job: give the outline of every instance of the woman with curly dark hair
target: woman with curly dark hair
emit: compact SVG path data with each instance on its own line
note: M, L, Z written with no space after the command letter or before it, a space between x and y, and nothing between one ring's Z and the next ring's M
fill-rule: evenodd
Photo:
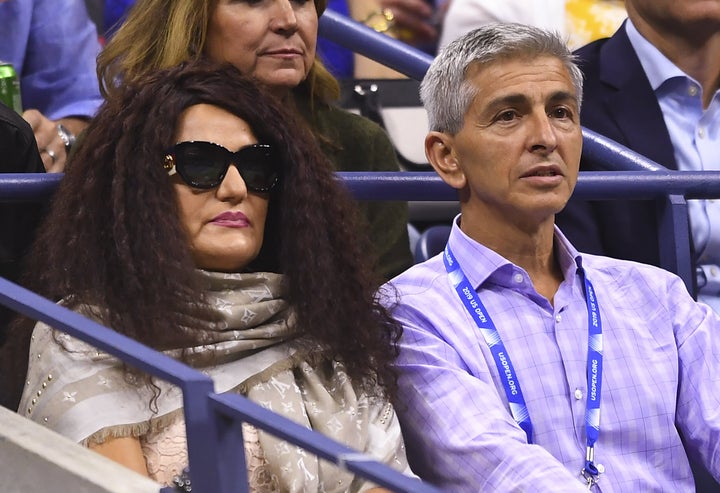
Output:
M196 61L140 79L102 107L72 160L32 252L28 285L39 293L96 318L117 331L178 358L214 377L217 391L236 391L276 411L405 471L407 467L399 427L389 401L396 388L391 366L400 329L374 297L377 284L364 260L365 240L356 236L354 204L334 178L331 167L313 139L276 102L231 67ZM181 400L176 388L129 371L117 360L39 322L34 328L28 370L20 407L22 414L162 482L168 483L186 465ZM246 454L255 491L365 491L373 486L325 462L279 445L275 438L246 427Z

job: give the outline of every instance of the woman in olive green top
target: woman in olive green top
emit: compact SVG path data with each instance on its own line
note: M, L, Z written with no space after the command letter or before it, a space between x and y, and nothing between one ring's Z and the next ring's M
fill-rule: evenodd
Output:
M318 18L326 7L326 0L303 1L291 0L263 0L256 2L240 2L229 0L138 0L127 19L101 53L98 68L102 91L106 98L112 98L121 84L130 82L152 71L173 66L184 61L205 56L217 61L226 61L259 81L288 107L295 107L305 120L327 155L339 171L399 171L399 166L391 143L382 129L368 120L335 107L333 103L339 95L339 86L316 56ZM374 247L379 277L387 279L409 267L412 263L407 232L407 204L398 202L369 202L361 204L367 223L367 230L356 233L369 235Z

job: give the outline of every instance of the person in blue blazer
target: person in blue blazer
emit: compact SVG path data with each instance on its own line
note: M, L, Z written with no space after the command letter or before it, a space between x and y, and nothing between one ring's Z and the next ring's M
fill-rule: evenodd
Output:
M578 63L584 74L585 93L580 120L584 126L616 141L672 170L720 169L720 155L712 142L718 145L720 118L720 2L711 2L700 9L690 0L627 0L628 19L611 38L596 41L577 50ZM578 250L659 265L658 225L655 201L624 201L586 202L572 200L556 221ZM693 234L691 239L694 262L718 263L720 248L713 247L712 234L720 235L720 222L712 222L712 211L698 201L697 208L691 205L690 218ZM597 171L590 163L583 162L580 170Z

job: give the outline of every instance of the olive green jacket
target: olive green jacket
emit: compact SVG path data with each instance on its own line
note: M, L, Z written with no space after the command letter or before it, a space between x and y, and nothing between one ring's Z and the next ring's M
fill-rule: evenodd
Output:
M314 130L326 138L329 142L321 142L322 149L334 164L338 171L400 171L394 148L388 136L382 128L368 119L333 106L316 104L311 114L308 104L297 100L300 112ZM378 274L388 280L413 265L408 236L408 207L406 202L374 201L363 201L358 205L367 221L367 233L375 249L374 253L377 260Z

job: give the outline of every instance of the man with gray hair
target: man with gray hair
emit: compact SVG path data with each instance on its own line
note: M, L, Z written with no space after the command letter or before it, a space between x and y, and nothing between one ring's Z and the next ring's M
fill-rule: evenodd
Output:
M429 115L430 131L424 143L428 159L445 182L458 190L462 213L455 219L445 252L393 279L385 293L396 318L405 326L396 367L399 373L398 410L413 469L426 480L452 492L503 491L564 492L695 491L688 455L698 458L716 477L720 477L720 366L720 318L706 306L695 302L677 276L652 266L579 253L555 226L553 216L565 206L576 184L582 144L579 116L583 78L561 38L536 28L513 24L494 24L477 29L447 46L431 65L420 91Z

